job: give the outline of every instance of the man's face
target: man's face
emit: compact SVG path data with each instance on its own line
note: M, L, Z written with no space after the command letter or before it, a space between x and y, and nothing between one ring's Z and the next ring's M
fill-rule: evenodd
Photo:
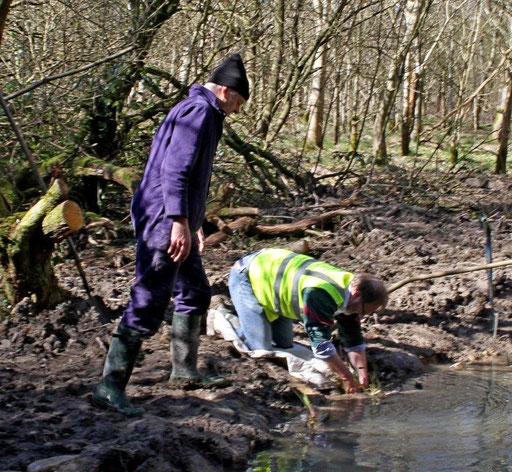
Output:
M351 297L348 304L346 312L351 314L356 313L361 316L365 315L370 314L379 310L380 306L380 302L364 303L361 295L357 294Z
M222 110L228 114L235 113L239 113L241 106L245 103L245 99L237 92L223 85L222 90L221 97L219 97L219 105Z

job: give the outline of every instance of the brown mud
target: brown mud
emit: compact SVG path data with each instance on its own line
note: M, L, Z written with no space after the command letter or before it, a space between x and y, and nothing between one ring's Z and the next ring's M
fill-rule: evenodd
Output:
M227 341L202 335L200 351L200 369L229 378L231 386L216 390L181 390L171 388L167 382L171 367L169 348L169 324L165 321L158 333L143 344L142 353L127 389L135 404L147 410L141 417L131 418L90 405L91 392L99 379L110 337L118 321L103 326L87 301L74 265L67 260L56 268L61 282L74 296L52 310L35 314L29 300L22 301L0 325L0 471L203 471L243 471L254 452L271 446L273 432L284 434L286 420L305 411L284 368L269 360L257 360L242 356ZM485 263L484 235L477 216L486 211L493 230L493 255L495 261L512 258L512 180L480 177L453 182L429 200L427 189L416 200L404 197L404 189L397 185L374 185L361 193L353 207L361 212L338 220L307 235L312 255L344 268L375 273L391 284L417 273L433 272ZM420 374L431 363L447 363L459 369L472 362L487 362L500 355L508 364L512 358L512 266L494 270L494 308L499 315L498 337L492 338L486 271L411 283L392 293L386 312L363 319L373 380L384 392L399 388L405 380ZM120 316L127 301L134 268L133 242L127 229L109 242L104 234L89 235L89 244L81 253L91 288ZM289 239L260 240L234 237L220 247L207 249L203 260L215 294L225 294L229 267L244 253L264 246L287 246ZM284 214L298 218L327 210L314 203L308 207L272 209L272 215ZM312 396L313 404L326 405L341 392L331 391ZM318 204L334 204L340 197L321 200ZM297 340L308 344L298 325Z

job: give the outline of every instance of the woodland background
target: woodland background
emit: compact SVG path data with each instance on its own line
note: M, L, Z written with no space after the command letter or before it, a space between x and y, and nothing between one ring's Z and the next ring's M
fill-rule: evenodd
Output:
M512 100L512 1L484 0L337 1L304 0L198 1L130 0L0 0L1 65L0 89L46 184L66 181L43 216L61 200L76 202L85 213L85 224L101 224L103 215L126 222L131 194L137 186L154 132L169 109L187 94L189 85L206 81L209 72L230 52L242 53L251 83L251 98L240 114L226 120L224 137L216 157L210 195L226 206L251 205L270 208L274 205L314 203L327 196L339 196L344 186L367 187L383 169L397 171L401 177L401 199L431 204L427 197L436 179L426 188L422 178L426 172L445 176L483 172L507 174ZM48 290L56 245L73 230L61 231L43 245L48 233L21 230L28 209L41 199L41 189L5 114L0 114L0 214L2 221L0 256L5 306L11 306L39 290ZM119 201L118 214L106 214L105 200L110 193ZM38 300L41 306L54 304L64 296L56 290L56 296ZM39 270L34 271L34 248L45 255Z

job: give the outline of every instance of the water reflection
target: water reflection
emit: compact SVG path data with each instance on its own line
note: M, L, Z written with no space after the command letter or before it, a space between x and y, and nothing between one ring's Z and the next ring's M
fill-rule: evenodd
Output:
M305 472L376 471L411 472L436 471L512 472L512 409L511 404L512 372L510 368L487 366L459 372L441 371L429 374L406 385L402 393L384 398L377 402L366 399L339 402L330 412L330 419L313 433L304 431L302 441L292 443L286 439L277 442L275 450L264 452L257 457L249 471L254 472ZM423 389L417 389L419 381Z

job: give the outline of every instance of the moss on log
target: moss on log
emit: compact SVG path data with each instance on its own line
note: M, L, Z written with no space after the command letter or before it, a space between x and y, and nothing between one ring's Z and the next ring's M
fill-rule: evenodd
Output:
M93 177L98 177L115 182L129 190L133 195L141 179L141 173L137 170L130 168L113 165L95 157L86 155L75 160L74 164L74 168L76 175L88 176Z
M2 288L9 302L13 305L17 303L27 296L31 298L36 305L41 308L51 307L63 300L67 294L59 285L51 263L51 258L54 247L54 240L43 233L42 224L44 220L61 201L67 197L67 185L61 180L56 180L45 195L24 214L16 214L3 219L0 228L0 268Z
M10 214L15 207L20 203L20 193L15 186L9 179L4 179L0 181L0 217L6 216Z
M27 211L21 220L12 231L11 238L14 244L20 245L28 241L31 235L41 223L45 216L61 201L67 198L68 188L64 181L60 179L57 179L42 198L33 206Z

